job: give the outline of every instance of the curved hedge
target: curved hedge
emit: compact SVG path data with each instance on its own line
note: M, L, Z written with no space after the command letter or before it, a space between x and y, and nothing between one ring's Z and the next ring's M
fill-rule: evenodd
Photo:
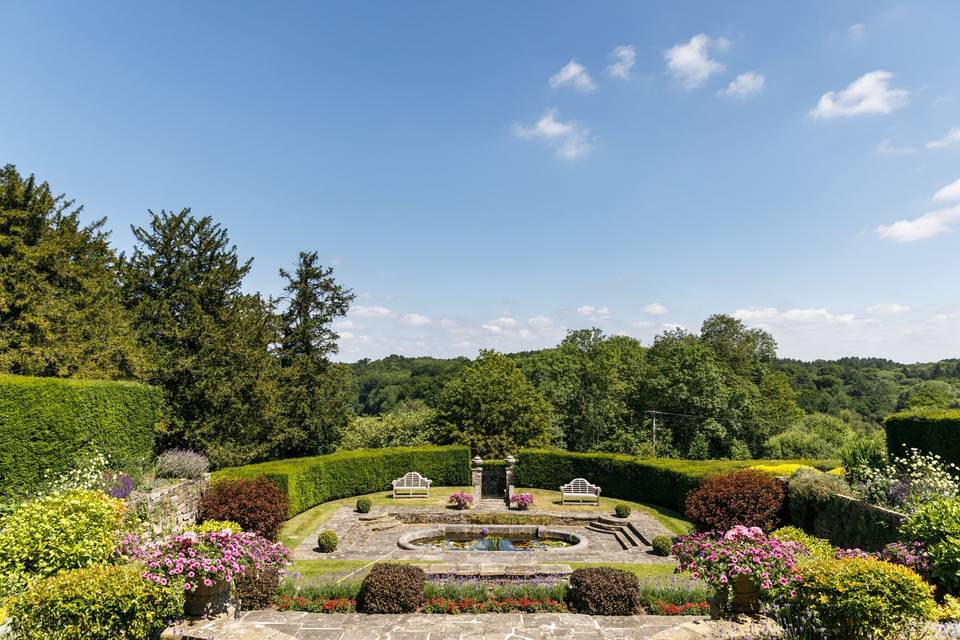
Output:
M0 375L0 495L28 493L42 480L44 469L56 474L66 471L81 453L94 450L106 454L118 469L133 472L141 471L153 456L154 430L162 397L159 389L141 384L126 382L76 380L7 375Z
M837 466L836 461L808 461L713 460L701 461L666 459L645 459L616 454L590 453L575 453L558 450L521 450L517 457L514 480L515 486L557 490L560 485L580 476L601 487L603 496L660 505L683 513L686 494L699 486L701 480L708 476L749 467L760 463L773 465L790 462L804 464L825 470Z
M391 481L410 471L416 471L433 480L433 486L465 486L471 483L469 448L460 446L428 447L410 448L363 449L339 452L327 455L283 460L222 469L212 475L213 482L226 478L265 476L286 492L288 499L288 512L291 517L324 502L389 489Z
M887 417L885 421L887 448L891 455L903 456L906 451L912 448L939 455L946 462L960 465L960 409L949 410L937 409L920 409L897 413Z

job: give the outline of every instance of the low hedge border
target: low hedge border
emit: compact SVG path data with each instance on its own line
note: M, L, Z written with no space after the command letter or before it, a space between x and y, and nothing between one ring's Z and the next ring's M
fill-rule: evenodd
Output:
M934 454L940 455L944 462L960 465L960 409L949 410L935 409L919 409L894 414L886 418L885 423L887 447L889 453L893 456L903 457L908 449L914 448Z
M213 483L226 478L247 478L265 476L276 484L288 495L288 515L292 517L324 502L389 489L391 481L410 471L416 471L433 480L433 486L465 486L471 483L470 448L459 446L434 447L364 449L338 452L329 455L283 460L222 469L213 473L211 479Z
M601 496L663 506L683 513L687 493L699 486L701 480L709 476L762 464L801 463L823 470L838 467L838 461L822 460L715 460L701 461L666 459L647 459L615 454L589 453L575 453L557 450L529 449L519 452L515 469L515 486L557 490L559 485L577 477L582 477L602 488Z

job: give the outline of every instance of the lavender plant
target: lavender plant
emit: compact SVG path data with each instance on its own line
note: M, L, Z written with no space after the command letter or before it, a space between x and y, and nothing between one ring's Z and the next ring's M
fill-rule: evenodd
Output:
M174 478L197 479L209 470L209 461L205 455L186 449L171 449L159 455L154 463L155 475L162 478Z

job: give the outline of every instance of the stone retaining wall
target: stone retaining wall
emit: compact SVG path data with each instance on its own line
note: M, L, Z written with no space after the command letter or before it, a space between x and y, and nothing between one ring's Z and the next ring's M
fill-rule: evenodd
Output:
M458 510L446 509L442 510L412 509L406 509L398 508L389 510L389 515L407 524L508 524L492 522L480 522L481 518L491 520L496 518L498 512L487 513L468 510ZM509 512L509 518L523 518L525 522L509 523L520 525L526 524L539 525L584 526L599 518L599 514L586 512L580 513L536 513L522 514L515 512Z
M135 526L141 538L156 540L180 533L197 522L201 496L208 485L210 476L197 480L184 480L155 489L149 493L135 492L127 499L128 510L132 511L139 524Z

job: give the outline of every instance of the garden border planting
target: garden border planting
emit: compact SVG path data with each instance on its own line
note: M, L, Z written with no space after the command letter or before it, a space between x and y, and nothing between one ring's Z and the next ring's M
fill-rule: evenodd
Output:
M886 418L885 422L887 449L891 456L902 457L912 448L941 456L944 462L960 465L960 409L947 410L939 409L918 409L894 414Z

